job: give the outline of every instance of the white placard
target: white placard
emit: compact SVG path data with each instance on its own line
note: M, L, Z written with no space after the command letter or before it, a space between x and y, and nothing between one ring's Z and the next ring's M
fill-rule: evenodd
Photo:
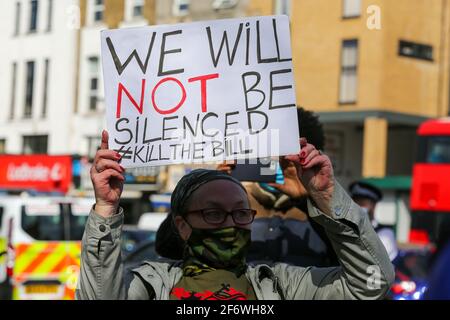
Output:
M107 128L109 132L109 146L121 154L123 167L136 167L182 163L192 163L296 154L300 149L290 38L289 21L287 16L265 16L200 22L102 31L101 40L107 114Z

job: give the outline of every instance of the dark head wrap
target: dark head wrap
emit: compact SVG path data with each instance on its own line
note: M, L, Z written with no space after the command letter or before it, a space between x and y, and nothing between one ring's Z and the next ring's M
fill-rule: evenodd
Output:
M158 254L163 257L168 259L177 260L181 260L183 256L184 248L185 243L184 242L179 235L176 228L171 214L169 213L166 218L159 227L157 231L155 242L155 249Z
M193 193L200 187L206 183L215 180L228 180L233 182L239 185L245 192L245 189L239 180L238 180L226 173L217 170L197 169L192 171L188 174L182 177L183 178L179 181L174 190L171 197L171 211L174 218L177 215L182 215L186 212L189 201Z
M197 169L184 176L178 183L172 194L171 201L171 212L160 226L157 232L155 243L155 248L158 254L166 258L177 260L182 259L184 247L184 242L179 235L174 224L173 218L177 215L182 215L186 212L189 201L194 191L204 184L214 180L229 180L239 185L245 192L245 189L238 180L225 173L215 170Z

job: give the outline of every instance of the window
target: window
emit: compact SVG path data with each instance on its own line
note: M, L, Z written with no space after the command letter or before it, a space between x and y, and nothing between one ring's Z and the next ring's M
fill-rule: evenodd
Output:
M21 219L21 225L23 230L34 239L44 241L49 241L72 240L80 241L82 237L85 227L84 229L88 217L89 211L79 213L69 209L70 204L31 204L22 206Z
M425 45L406 41L400 40L399 43L399 55L402 56L419 59L431 61L433 60L433 47L429 45Z
M361 14L361 0L343 0L343 17L346 18L350 18L359 17Z
M5 154L6 152L6 139L0 139L0 154Z
M123 253L127 255L130 254L136 250L141 251L137 248L143 248L140 246L144 243L155 243L157 231L153 230L148 230L132 229L124 228L124 229L121 235L121 248ZM158 258L158 257L154 250L149 250L147 249L145 253L146 258L148 255L150 259Z
M69 214L64 216L66 220L68 215L69 215L70 228L69 233L66 237L69 240L81 240L83 235L87 219L92 206L91 203L87 204L82 202L78 202L76 203L68 204L67 213Z
M31 0L31 4L30 5L31 9L30 14L30 18L29 31L30 33L35 32L37 31L37 27L38 11L38 0Z
M33 61L28 61L26 64L26 88L25 99L24 118L30 118L32 115L33 100L34 86L34 82L35 62Z
M276 0L275 6L276 4L275 10L277 11L275 11L277 15L290 15L291 11L291 0Z
M93 21L95 22L99 22L103 21L104 8L105 8L104 4L104 0L94 0L93 13Z
M143 20L144 10L145 4L145 0L126 0L125 14L124 17L125 21L132 22L138 20Z
M132 17L135 18L141 17L143 16L144 0L134 0L133 2L132 13Z
M22 211L21 224L24 231L34 239L44 241L51 241L64 240L62 217L61 211L59 205L54 205L52 206L48 206L48 210L38 208L38 210L29 206L22 206Z
M22 153L25 154L47 154L48 139L48 135L35 135L31 136L23 136L23 142Z
M9 119L13 119L14 117L16 100L16 94L15 96L16 91L17 71L17 64L15 61L12 65L12 69L11 88L10 109Z
M450 164L450 137L441 137L435 136L437 137L429 137L427 143L427 157L426 162L431 163L440 164L445 163Z
M357 75L358 53L358 40L344 40L342 46L341 67L340 84L339 103L344 104L355 103L357 96Z
M46 31L49 32L50 32L52 28L53 10L53 0L48 0L47 15L47 26Z
M89 77L89 110L92 111L96 111L97 109L98 96L99 86L99 80L98 76L99 72L99 61L98 57L91 57L88 59Z
M189 0L173 0L172 9L172 14L179 17L188 15L189 13Z
M45 118L47 113L48 93L48 83L49 73L50 63L49 59L47 59L45 60L44 79L43 98L42 109L42 118Z
M73 240L80 241L82 238L84 233L85 227L89 213L87 211L85 215L70 215L70 233L67 238L69 240L75 241Z
M15 11L15 17L14 34L15 36L19 35L20 31L20 26L21 8L21 4L20 2L16 2Z

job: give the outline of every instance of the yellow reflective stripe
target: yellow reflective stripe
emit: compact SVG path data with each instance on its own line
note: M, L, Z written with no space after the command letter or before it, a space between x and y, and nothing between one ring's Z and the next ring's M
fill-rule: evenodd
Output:
M77 264L80 265L80 263L81 247L79 244L75 243L71 243L69 246L69 253L72 258L77 261Z
M20 300L19 297L20 299L19 295L19 291L17 287L15 285L13 288L12 299L15 300Z
M40 264L32 273L44 273L46 274L50 272L66 255L67 254L66 249L66 245L64 244L59 244Z
M48 244L47 242L37 242L29 245L26 250L16 257L15 261L14 272L15 274L19 274L23 272L40 254L41 252Z
M0 238L0 253L4 253L4 254L0 256L0 263L3 263L6 259L7 242L5 238Z

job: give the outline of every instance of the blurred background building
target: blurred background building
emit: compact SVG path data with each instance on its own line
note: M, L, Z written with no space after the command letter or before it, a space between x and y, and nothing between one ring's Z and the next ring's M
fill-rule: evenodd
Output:
M3 17L0 22L0 36L2 43L0 50L1 63L0 84L0 102L2 109L0 116L0 148L4 153L23 154L32 154L41 153L60 154L72 152L70 142L74 132L72 115L74 110L75 84L76 40L77 30L68 28L66 10L77 3L77 1L1 1L0 8Z
M397 223L399 240L407 240L409 217L408 210L412 168L416 153L416 129L427 117L447 117L449 110L449 43L450 9L448 1L390 0L294 1L291 5L292 39L298 104L319 112L321 121L325 124L327 139L326 151L332 158L339 179L346 185L357 177L363 177L382 188L385 194L385 201L379 205L380 220L388 224Z
M378 208L382 222L397 225L398 240L406 240L409 221L409 196L412 168L416 155L416 129L425 119L443 117L449 115L450 3L445 0L175 0L5 0L0 3L4 18L0 20L0 37L3 43L0 49L0 152L11 154L68 154L74 157L73 190L83 194L91 193L87 162L94 156L100 141L100 134L105 125L105 108L103 96L99 32L103 29L275 14L290 15L294 66L298 105L318 113L325 126L327 138L326 152L332 157L338 179L345 185L356 179L363 178L382 188L387 196ZM155 168L130 171L124 197L135 217L145 210L150 194L169 191L184 172L184 167L175 166L168 168ZM141 205L131 208L136 199L141 199Z

